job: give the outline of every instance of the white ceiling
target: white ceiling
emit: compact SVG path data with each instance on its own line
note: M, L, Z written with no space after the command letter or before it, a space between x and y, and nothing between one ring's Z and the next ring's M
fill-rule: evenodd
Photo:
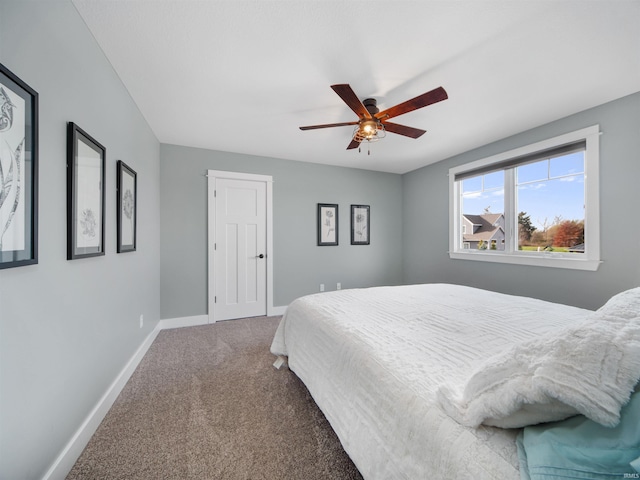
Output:
M158 138L163 143L398 173L403 173L511 135L640 90L640 0L452 0L446 1L258 0L72 0ZM345 150L352 133L352 126L301 132L298 126L358 120L354 114L329 86L348 82L361 99L374 97L381 110L443 85L450 99L392 119L397 123L428 130L419 140L391 134L371 146L371 153Z

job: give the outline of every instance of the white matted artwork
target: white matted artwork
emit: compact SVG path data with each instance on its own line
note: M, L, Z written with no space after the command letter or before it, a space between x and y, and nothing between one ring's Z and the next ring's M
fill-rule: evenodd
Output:
M68 208L67 212L68 230L68 247L67 258L70 260L87 257L104 255L105 195L104 181L105 175L105 163L106 149L74 123L70 122L68 126Z
M25 101L6 85L0 83L0 102L2 106L2 124L0 131L0 250L5 251L23 250L25 246L25 231L24 227L25 213L25 170L22 165L25 136Z
M77 183L75 215L79 228L76 229L76 247L81 249L88 248L100 248L101 236L101 226L99 222L99 213L101 206L101 154L85 142L81 137L78 142L78 150L76 163L77 171L76 175Z
M120 159L117 163L117 236L118 236L117 249L118 253L130 252L136 250L136 233L137 211L137 173L133 170Z
M370 205L351 205L351 245L370 245Z
M317 206L317 246L333 246L338 245L338 204L323 204L319 203Z
M0 63L0 269L28 265L37 263L37 226L38 130L38 94L19 78Z

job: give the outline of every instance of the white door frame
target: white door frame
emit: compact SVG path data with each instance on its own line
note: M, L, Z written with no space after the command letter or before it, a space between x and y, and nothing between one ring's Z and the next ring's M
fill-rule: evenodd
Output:
M216 223L215 212L215 184L217 178L265 182L266 186L266 311L268 316L276 314L273 304L273 235L272 210L273 206L272 199L272 176L215 170L207 170L208 182L208 237L207 241L208 247L208 323L215 323L214 311L215 307L215 263L214 244Z

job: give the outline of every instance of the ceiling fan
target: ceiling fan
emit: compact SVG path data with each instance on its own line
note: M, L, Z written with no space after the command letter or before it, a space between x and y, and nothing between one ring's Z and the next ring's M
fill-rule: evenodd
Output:
M417 139L427 131L387 121L392 118L444 100L449 97L442 86L380 112L378 108L376 99L368 98L361 102L349 84L338 84L330 86L359 117L358 121L307 126L298 127L302 130L307 130L343 126L356 125L352 140L347 147L347 150L358 148L362 141L375 141L383 137L386 131Z

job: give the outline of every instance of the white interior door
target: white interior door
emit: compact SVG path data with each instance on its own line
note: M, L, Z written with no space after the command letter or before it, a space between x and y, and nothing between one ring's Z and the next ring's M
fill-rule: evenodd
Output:
M266 197L266 182L240 179L215 178L215 187L214 283L214 321L266 315L267 311L267 284Z

